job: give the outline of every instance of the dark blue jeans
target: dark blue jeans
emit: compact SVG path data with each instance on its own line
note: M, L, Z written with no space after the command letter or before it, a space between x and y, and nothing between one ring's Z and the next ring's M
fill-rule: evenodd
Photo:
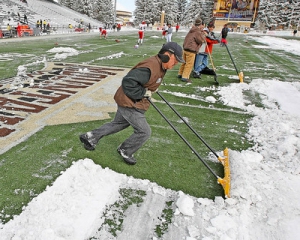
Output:
M207 54L203 53L200 53L196 54L196 55L194 67L194 71L198 74L208 65L208 58Z
M97 144L99 140L103 137L111 134L116 133L130 126L132 126L134 130L133 134L123 142L120 146L120 148L125 150L128 155L133 155L147 140L151 134L151 129L144 115L145 111L138 110L134 108L127 108L118 106L118 108L114 119L110 122L103 125L99 128L95 129L91 131L91 138L93 143Z

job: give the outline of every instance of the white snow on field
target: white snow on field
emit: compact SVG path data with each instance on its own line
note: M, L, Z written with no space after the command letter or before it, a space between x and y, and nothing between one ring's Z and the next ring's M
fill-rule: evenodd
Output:
M114 237L104 228L98 235L98 239L157 239L154 234L154 228L164 203L171 195L176 198L177 211L169 228L163 239L180 239L227 240L231 239L254 240L270 239L287 240L298 240L300 233L300 197L299 193L300 185L300 124L300 82L282 82L271 79L255 79L250 83L234 83L225 87L220 87L219 93L224 104L241 108L254 115L253 119L249 123L249 130L247 138L255 142L255 147L241 152L230 150L231 182L231 197L225 200L219 196L212 200L192 197L182 193L168 190L146 180L134 179L107 169L102 168L90 159L78 160L57 179L51 187L31 201L21 214L6 224L0 226L0 240L14 239L83 240L93 236L103 221L102 215L106 206L114 202L119 196L118 189L125 186L144 190L148 193L144 200L144 205L132 209L127 212L122 231L118 233L118 237ZM272 48L277 50L291 51L297 58L300 54L300 41L285 40L281 38L267 37L258 37L254 39L268 45ZM263 104L267 107L261 108L249 104L244 98L242 92L247 89L259 92L264 95Z
M79 53L76 49L69 47L56 47L54 48L53 48L47 51L47 52L51 53L55 53L54 59L61 60L65 59L69 56L75 56L79 54Z
M267 36L258 36L254 37L248 37L256 41L267 45L271 49L277 50L281 50L292 53L299 56L300 54L300 50L298 45L299 45L299 41L297 40L291 39L289 40L277 37Z

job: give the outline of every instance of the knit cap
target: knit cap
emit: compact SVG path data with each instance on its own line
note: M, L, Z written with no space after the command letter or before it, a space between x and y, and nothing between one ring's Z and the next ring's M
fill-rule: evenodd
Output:
M202 20L200 19L196 19L195 22L195 26L198 26L202 24Z

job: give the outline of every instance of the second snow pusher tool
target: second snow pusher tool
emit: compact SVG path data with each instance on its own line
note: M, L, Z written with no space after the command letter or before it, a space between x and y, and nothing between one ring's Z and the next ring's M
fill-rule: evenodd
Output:
M242 71L238 71L237 67L230 52L228 47L226 43L224 44L226 48L231 60L238 75L240 82L241 84L244 80L244 75Z
M173 110L176 114L189 128L202 142L206 147L208 147L211 152L216 156L219 161L224 167L224 177L222 178L217 175L206 162L205 162L194 148L184 137L176 128L159 109L152 101L151 98L147 98L150 103L157 111L166 121L179 136L195 154L198 158L206 167L217 179L218 183L222 185L223 189L224 189L225 197L228 198L230 197L230 183L231 185L230 176L230 172L229 157L228 150L226 147L223 152L225 156L221 157L205 142L205 141L191 126L177 111L158 91L156 93L160 96L163 101Z
M207 42L206 41L206 46L210 60L211 61L212 69L209 70L213 73L211 75L215 76L214 77L214 79L218 85L219 83L217 79L216 69L212 58L212 55L209 50ZM208 67L204 68L201 72L201 73L205 73L205 71L209 72L207 68Z

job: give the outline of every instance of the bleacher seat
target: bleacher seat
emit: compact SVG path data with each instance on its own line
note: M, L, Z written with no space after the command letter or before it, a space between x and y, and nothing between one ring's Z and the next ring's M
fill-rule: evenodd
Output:
M66 7L57 4L42 0L38 0L30 1L26 4L19 0L0 0L0 22L2 29L8 23L12 26L17 26L19 19L17 14L20 13L20 22L23 22L25 13L27 17L28 22L31 27L35 27L37 21L41 19L45 20L49 23L52 28L59 29L67 29L69 24L71 24L75 27L79 25L82 19L85 25L91 24L92 28L98 29L99 25L102 23L85 15L83 15Z

